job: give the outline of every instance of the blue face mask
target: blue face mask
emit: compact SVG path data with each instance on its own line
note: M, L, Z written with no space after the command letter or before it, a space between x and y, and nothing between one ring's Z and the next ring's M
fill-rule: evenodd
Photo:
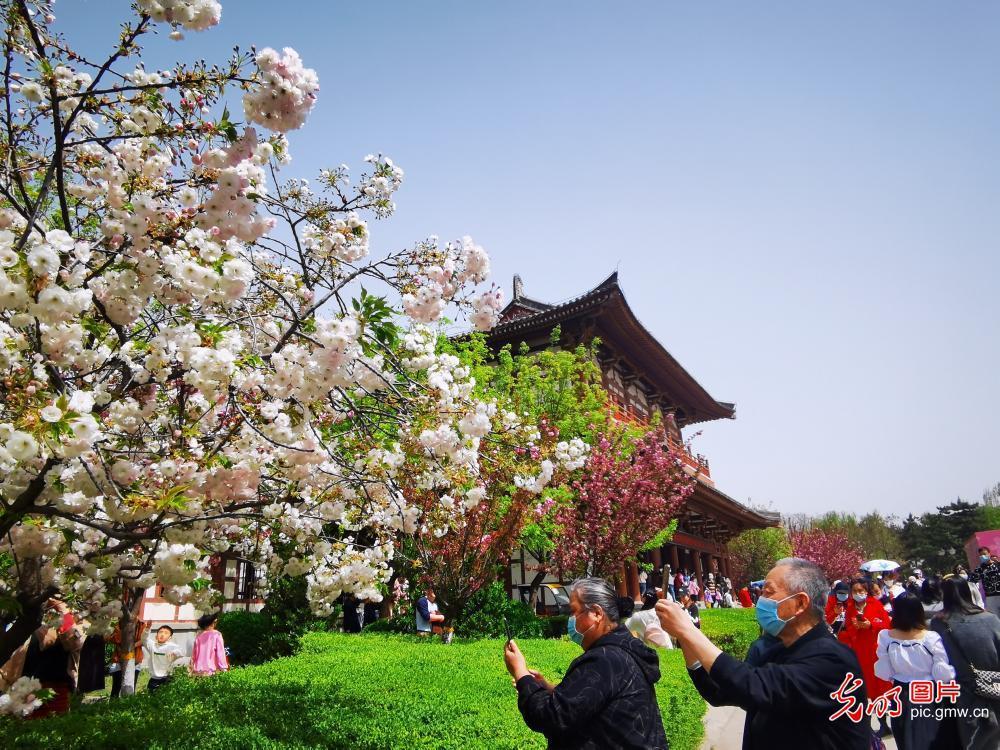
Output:
M756 606L756 618L759 624L765 633L777 637L789 620L780 618L777 613L778 606L783 602L798 595L794 594L779 600L774 600L763 596L759 597Z
M846 602L846 601L848 597L848 593L846 592L838 592L836 595L837 600L840 602Z
M576 629L576 616L574 615L568 618L567 627L568 636L573 642L582 647L585 634L591 630L594 626L594 623L586 631L581 632Z
M980 555L979 560L984 563L989 562L990 558L989 555Z

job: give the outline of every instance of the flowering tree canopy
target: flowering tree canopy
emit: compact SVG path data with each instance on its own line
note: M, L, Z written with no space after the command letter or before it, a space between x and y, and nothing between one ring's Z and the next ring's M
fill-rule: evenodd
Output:
M536 509L543 507L546 495L583 466L590 446L575 433L581 432L568 420L574 404L589 403L571 362L585 362L594 367L586 351L512 355L506 347L494 358L481 336L473 335L457 342L441 341L441 350L451 352L472 372L475 397L495 411L502 424L537 424L537 431L522 444L509 451L502 443L486 441L480 445L479 482L462 495L440 494L435 485L418 479L403 491L409 500L422 510L425 520L441 514L440 523L421 526L415 534L403 536L403 553L394 564L409 580L419 579L434 586L439 598L439 605L449 622L460 621L466 605L479 590L494 582ZM464 512L456 516L451 506L462 503Z
M859 568L865 559L863 549L855 542L851 541L845 533L814 528L807 530L791 532L790 539L793 555L813 562L823 569L829 581L854 577L858 575Z
M636 441L626 438L627 433L620 429L602 437L594 444L581 478L572 484L577 496L574 503L562 505L554 516L560 533L552 556L554 565L565 574L586 574L612 578L618 573L623 562L636 559L637 554L646 542L668 527L675 513L694 491L694 480L685 472L677 450L666 447L662 432L653 428Z
M368 220L389 217L404 172L387 157L375 155L356 179L343 164L320 172L316 186L279 177L291 157L286 133L303 126L319 94L318 76L290 49L235 54L225 65L179 64L167 71L146 70L140 63L143 37L168 22L174 38L218 24L222 10L215 0L138 0L116 48L102 61L82 57L56 32L48 3L2 0L6 26L0 203L0 610L0 663L40 621L44 600L56 594L85 615L88 632L104 632L135 615L122 596L159 583L167 600L208 610L219 604L208 570L210 556L226 552L262 563L271 575L307 576L310 605L327 613L342 592L378 601L399 534L453 525L491 478L479 469L484 445L492 456L519 446L512 468L532 487L545 485L553 469L534 426L476 396L473 376L454 355L437 352L434 326L449 305L465 308L478 329L493 326L503 298L496 288L475 291L489 273L489 256L468 237L445 245L432 238L400 251L372 256ZM404 495L402 474L440 499L433 512ZM226 92L242 92L242 122L223 104Z

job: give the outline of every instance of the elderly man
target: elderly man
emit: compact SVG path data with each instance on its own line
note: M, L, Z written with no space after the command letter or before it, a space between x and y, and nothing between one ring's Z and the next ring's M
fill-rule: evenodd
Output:
M843 688L844 702L833 698L849 674L861 678L860 666L852 651L834 638L825 623L823 608L830 587L820 567L800 558L784 558L768 574L756 609L758 620L765 633L779 638L784 648L768 654L767 662L754 666L721 652L692 622L685 610L675 604L660 602L656 608L663 629L679 641L694 685L711 705L737 705L748 712L742 748L797 749L808 746L812 750L869 750L871 743L870 718L862 713L867 700L863 685ZM850 707L853 717L842 710Z

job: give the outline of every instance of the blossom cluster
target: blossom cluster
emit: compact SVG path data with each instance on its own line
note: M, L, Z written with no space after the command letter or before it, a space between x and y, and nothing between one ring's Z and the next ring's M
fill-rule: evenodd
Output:
M537 485L580 458L578 448L539 447L539 433L504 404L478 397L471 368L439 349L437 323L449 307L468 311L477 329L496 323L502 298L496 290L476 291L489 278L490 256L468 236L442 247L432 240L398 253L373 257L369 220L387 217L404 172L385 155L367 157L367 172L352 186L345 166L322 172L316 192L305 180L282 182L275 176L291 156L284 132L302 127L316 100L319 79L291 49L236 56L228 67L180 66L167 72L134 65L138 42L100 65L68 53L63 43L43 45L51 60L22 52L5 88L10 152L39 178L22 191L7 184L0 212L0 501L29 500L1 519L0 592L53 589L86 619L90 633L109 633L136 594L158 583L168 601L206 611L218 608L223 597L213 581L213 565L232 556L250 560L264 576L304 576L313 610L327 613L343 592L371 601L380 599L402 534L444 537L463 517L481 512L496 493L484 464L517 447L516 470ZM222 8L213 0L138 0L140 38L150 19L194 32L218 23ZM234 126L222 106L227 85L241 85L246 119L271 133ZM2 704L16 714L34 701L26 682ZM53 39L41 18L29 17L43 41ZM49 83L54 82L61 101L53 109ZM422 492L435 495L432 508L422 503ZM86 91L106 89L113 95L85 96Z

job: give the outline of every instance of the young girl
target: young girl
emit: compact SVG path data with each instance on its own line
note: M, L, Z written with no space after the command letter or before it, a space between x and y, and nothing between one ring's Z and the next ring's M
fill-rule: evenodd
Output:
M909 683L916 681L949 681L955 678L955 668L950 664L941 636L935 632L927 630L924 606L918 598L905 594L893 600L892 629L879 632L877 639L877 660L874 667L875 674L883 680L892 681L903 688L900 693L901 715L892 719L892 729L898 747L904 750L927 750L945 746L937 739L943 723L933 716L910 715Z
M216 629L218 613L204 615L198 620L198 624L202 631L195 640L191 658L191 672L196 675L209 676L218 671L228 671L228 662L225 651L223 636Z

